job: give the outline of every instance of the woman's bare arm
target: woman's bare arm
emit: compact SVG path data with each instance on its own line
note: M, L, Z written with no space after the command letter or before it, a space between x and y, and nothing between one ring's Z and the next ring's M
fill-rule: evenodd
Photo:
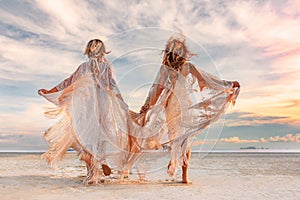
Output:
M80 65L75 72L66 79L51 89L50 90L42 89L41 88L38 92L40 95L41 93L46 94L57 92L64 89L65 88L66 88L70 85L82 75L82 65Z
M47 94L51 93L58 92L58 91L56 87L51 88L53 89L48 90L44 89L40 89L38 92L39 94L44 93L42 94Z
M194 76L195 76L198 81L198 86L199 84L200 91L202 91L204 87L207 87L207 85L205 81L205 80L200 73L193 64L189 63L189 65L190 73Z
M161 68L158 75L159 77L153 85L152 85L147 98L144 104L141 108L140 113L143 113L147 111L151 106L155 105L155 104L160 96L164 88L164 82L166 78L165 70L161 67Z
M216 84L207 83L207 82L202 75L196 68L193 64L189 63L190 71L194 77L195 76L197 78L200 90L201 91L202 91L204 87L208 87L207 88L223 90L227 87L235 88L236 87L240 87L240 84L236 81L230 81L220 80L212 76L210 76L210 80L211 79L213 83L218 83ZM221 87L217 87L214 85L223 86Z

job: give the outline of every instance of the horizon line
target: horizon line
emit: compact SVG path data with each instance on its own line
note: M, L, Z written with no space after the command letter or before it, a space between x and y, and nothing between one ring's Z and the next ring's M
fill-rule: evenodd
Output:
M217 149L215 150L192 150L192 153L300 153L300 149ZM40 153L44 153L48 150L0 150L0 153ZM68 150L67 153L76 153L76 151L72 150Z

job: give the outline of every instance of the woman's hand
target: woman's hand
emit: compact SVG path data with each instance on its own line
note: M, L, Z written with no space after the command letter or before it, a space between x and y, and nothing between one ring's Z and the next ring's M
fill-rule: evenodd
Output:
M235 81L234 81L232 86L233 88L237 87L241 87L240 86L239 82Z
M38 92L39 95L46 94L50 93L48 90L44 89L39 89Z
M39 95L52 93L57 92L58 92L58 89L55 87L50 90L42 89L38 90L38 93Z

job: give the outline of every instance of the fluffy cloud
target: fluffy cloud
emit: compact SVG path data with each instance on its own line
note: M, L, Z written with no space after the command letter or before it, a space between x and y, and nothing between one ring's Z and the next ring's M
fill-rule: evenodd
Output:
M282 137L278 136L270 137L268 140L271 142L300 142L300 134L293 135L291 134L286 134L286 135Z
M225 1L203 1L185 0L180 2L154 1L143 1L133 0L124 2L110 1L83 1L59 0L27 1L21 2L12 0L0 2L0 90L1 94L0 105L0 131L30 131L36 135L51 123L44 120L41 107L45 105L44 101L37 96L36 92L40 87L49 88L73 72L80 63L84 61L83 49L87 41L92 38L100 38L107 42L108 49L113 51L109 58L116 61L116 74L121 89L132 107L139 108L147 92L147 87L132 94L137 87L143 83L150 83L157 70L161 59L158 52L168 38L176 31L182 30L190 40L198 44L190 47L200 55L195 61L199 67L218 73L226 80L239 80L242 86L242 90L234 110L230 112L256 113L239 115L228 120L233 125L243 125L256 126L269 122L299 124L300 120L298 114L300 110L299 68L300 30L298 25L299 19L299 1ZM141 46L154 48L158 51L151 52L151 56L146 56L150 51L127 53ZM148 64L140 71L129 67L140 67L142 63ZM139 35L134 34L130 35L130 30L139 28ZM241 141L233 137L223 141ZM273 140L284 140L281 135L278 139L274 136ZM148 27L158 27L157 31L153 31ZM131 95L137 100L131 102ZM114 60L117 56L125 59ZM197 51L200 46L201 50Z
M260 143L275 142L300 142L300 134L292 135L294 134L287 134L284 136L274 136L267 138L263 138L263 137L257 140L253 140L241 139L239 137L233 136L235 137L225 138L221 138L220 140L221 142L230 143L257 143L262 142Z
M235 137L225 138L221 138L220 140L221 142L232 143L256 143L260 141L258 140L245 140L239 138L239 137L233 136Z

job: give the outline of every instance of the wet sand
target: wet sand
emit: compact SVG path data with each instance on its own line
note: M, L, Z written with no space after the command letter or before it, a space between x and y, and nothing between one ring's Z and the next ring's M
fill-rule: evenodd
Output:
M203 155L197 153L193 154L189 173L192 184L187 185L179 182L181 172L179 171L174 181L167 175L165 167L154 172L148 174L146 180L141 182L136 175L130 175L128 179L121 181L117 179L117 173L103 179L101 184L85 186L81 183L87 173L83 163L78 160L75 154L68 154L62 162L60 162L58 170L53 170L45 161L41 159L39 154L11 154L0 153L0 192L1 200L11 199L43 199L70 199L74 200L79 199L187 199L278 199L300 199L300 154L244 153L225 153L209 154L203 158Z

